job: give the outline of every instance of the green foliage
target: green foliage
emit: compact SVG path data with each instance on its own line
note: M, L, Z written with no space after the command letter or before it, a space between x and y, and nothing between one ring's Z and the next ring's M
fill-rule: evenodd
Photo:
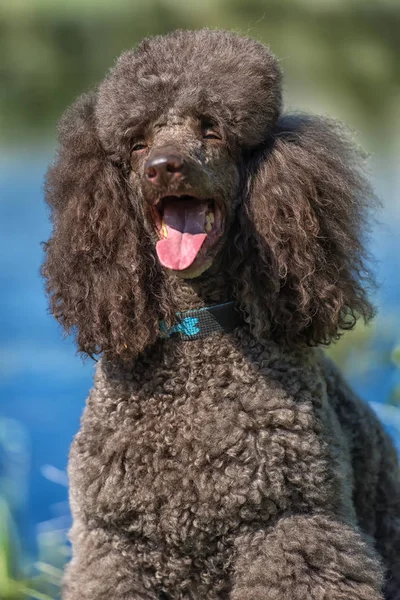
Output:
M375 322L371 325L366 326L362 322L358 322L354 330L347 332L341 337L339 341L333 344L328 348L327 353L339 366L342 371L349 376L354 375L359 375L365 372L372 363L387 363L390 357L390 352L388 351L383 355L378 350L374 344L377 337L385 337L389 334L384 330L387 328L378 328Z
M58 543L52 547L51 562L39 561L33 565L29 565L23 555L19 538L8 506L4 498L0 498L0 599L5 600L23 600L27 599L44 600L51 600L59 596L62 573L62 565L60 565L60 556L65 562L65 548Z
M400 345L394 347L391 357L394 364L399 368L400 368Z
M98 82L122 50L134 46L143 36L161 34L176 28L223 27L252 35L271 45L272 50L281 58L285 72L289 99L295 95L297 105L318 110L321 104L328 113L335 102L337 106L333 112L339 116L353 115L352 123L362 118L363 128L382 130L382 122L392 123L399 99L400 65L398 58L400 46L400 2L385 0L339 0L335 2L311 0L197 0L185 3L180 0L117 0L111 2L92 0L57 2L50 0L15 0L0 4L0 50L3 64L0 70L0 129L7 140L16 142L27 133L43 136L43 132L53 132L56 120L67 104L80 93Z
M63 568L68 557L64 529L59 529L56 521L39 525L36 543L37 549L34 559L24 551L22 537L16 524L15 515L23 513L26 502L27 477L30 460L29 455L29 445L26 433L21 425L15 420L0 417L0 549L0 600L23 600L27 599L44 600L51 600L59 597L59 593Z
M400 380L400 346L398 340L398 319L394 316L380 319L367 327L359 322L353 331L347 332L339 341L328 348L327 353L339 366L343 373L349 378L368 376L372 369L378 369L386 373L392 373L393 385L388 398L380 399L392 405L400 406L400 383L395 382Z

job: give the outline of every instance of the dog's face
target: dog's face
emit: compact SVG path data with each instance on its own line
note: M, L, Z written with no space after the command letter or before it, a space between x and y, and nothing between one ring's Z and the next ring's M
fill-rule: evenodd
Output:
M238 195L240 150L221 124L206 115L177 114L173 110L151 123L132 142L130 181L134 189L138 189L145 204L145 217L148 225L153 231L157 256L162 266L185 278L197 277L210 267L227 234Z
M76 330L79 350L88 354L103 352L110 356L133 357L155 342L159 335L159 321L174 322L176 311L191 307L193 298L200 304L235 299L256 338L289 342L326 343L353 327L359 314L367 320L373 313L363 287L365 279L365 253L363 243L367 211L374 199L360 169L358 155L342 130L327 120L304 116L281 116L281 75L277 61L267 48L257 42L225 31L178 31L166 36L147 39L134 51L124 53L97 90L81 97L64 115L59 128L60 149L57 159L47 172L46 198L54 213L54 232L46 247L45 275L53 313L67 331Z
M110 75L100 87L97 111L99 130L104 146L120 154L124 163L128 163L129 181L136 202L140 202L144 210L145 226L152 234L158 259L162 266L184 278L195 278L208 269L224 245L241 193L244 151L263 142L275 124L280 110L280 74L276 60L265 47L246 39L214 32L200 32L188 34L183 32L147 41L135 51L123 55ZM254 87L254 93L248 94L248 86Z

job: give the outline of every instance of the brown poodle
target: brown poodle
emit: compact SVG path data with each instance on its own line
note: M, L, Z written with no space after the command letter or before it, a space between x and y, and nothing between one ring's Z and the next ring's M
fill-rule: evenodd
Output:
M59 154L47 177L47 199L52 209L55 232L46 246L45 275L53 313L67 331L75 331L79 350L88 355L102 354L80 429L73 443L70 458L73 557L65 575L64 600L217 600L394 600L400 598L400 477L394 448L372 412L354 394L316 346L336 340L343 330L351 329L359 316L369 320L373 312L365 293L366 281L364 241L367 213L373 197L361 173L359 156L341 128L329 120L305 116L281 116L281 72L273 55L260 43L222 31L182 31L143 41L136 50L125 53L95 91L78 99L61 120Z

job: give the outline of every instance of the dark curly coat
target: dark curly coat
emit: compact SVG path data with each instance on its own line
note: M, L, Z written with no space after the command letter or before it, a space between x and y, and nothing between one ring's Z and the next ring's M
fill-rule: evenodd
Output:
M394 448L372 412L358 399L316 346L334 341L360 317L368 320L373 312L366 295L365 250L366 214L373 200L361 170L358 154L342 129L329 119L281 115L281 74L275 57L258 42L223 31L178 32L144 41L136 50L124 53L97 90L78 99L61 120L59 154L47 177L47 199L52 209L54 232L46 247L45 275L54 316L77 337L78 350L89 355L102 354L79 432L72 445L70 464L73 557L65 576L64 600L226 599L237 600L391 600L400 599L400 477ZM175 312L234 299L244 318L232 333L217 333L195 341L159 337L159 322L173 324ZM210 233L188 230L182 219L211 213L215 220Z

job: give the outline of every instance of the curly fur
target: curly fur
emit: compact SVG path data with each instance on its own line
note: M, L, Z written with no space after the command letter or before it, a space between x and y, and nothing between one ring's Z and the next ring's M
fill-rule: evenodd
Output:
M363 175L359 153L342 127L329 120L301 115L281 115L281 72L274 56L258 42L226 32L201 30L145 40L136 50L125 53L96 90L78 99L62 118L59 131L60 150L48 173L46 190L54 225L43 268L53 313L68 332L75 331L79 350L86 355L102 354L79 432L72 446L70 461L73 557L65 578L64 600L227 599L395 600L400 598L400 479L394 447L369 409L355 396L315 346L335 340L361 317L367 320L374 314L365 292L370 281L365 268L367 215L375 200ZM162 267L157 259L148 206L154 193L143 178L143 165L132 144L151 130L153 150L172 142L188 163L187 185L207 197L219 196L226 212L226 233L209 269L194 279L182 279ZM172 324L176 311L235 299L245 322L232 333L188 342L158 339L160 319ZM198 141L196 123L205 116L219 126L224 144L206 147Z

